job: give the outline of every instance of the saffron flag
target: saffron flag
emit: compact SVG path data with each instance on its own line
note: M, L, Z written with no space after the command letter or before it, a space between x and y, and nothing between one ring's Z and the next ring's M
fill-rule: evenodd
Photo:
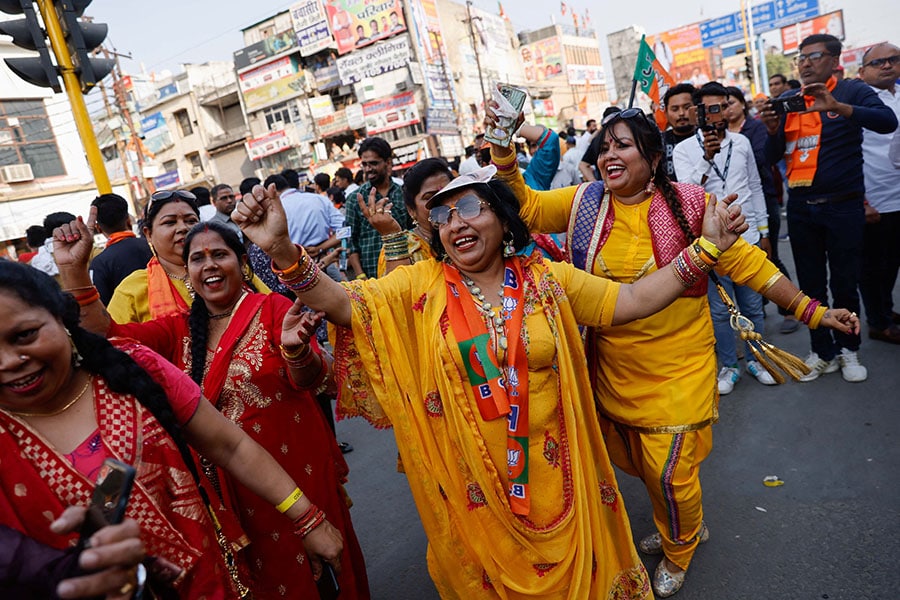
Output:
M654 105L654 117L661 130L665 130L667 123L664 110L661 104L662 99L669 87L675 85L675 81L663 67L657 59L650 46L642 36L633 79L639 88L650 97Z
M568 7L564 1L561 1L560 7L561 13L564 17L567 13Z

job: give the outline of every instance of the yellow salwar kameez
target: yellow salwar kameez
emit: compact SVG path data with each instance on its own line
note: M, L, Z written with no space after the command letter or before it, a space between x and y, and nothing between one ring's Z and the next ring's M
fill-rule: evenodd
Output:
M667 558L686 570L697 546L703 516L699 466L712 448L712 426L718 419L715 342L706 294L678 298L666 308L646 318L594 332L591 373L610 459L626 472L641 477L650 496L656 523ZM637 205L624 205L613 197L610 208L615 217L607 238L590 269L596 275L628 284L658 269L654 249L649 216L651 198ZM568 232L577 187L538 192L527 187L517 169L502 169L516 159L494 157L499 177L510 185L522 204L520 214L532 232ZM766 260L765 253L740 239L721 258L715 270L759 291L770 284L778 269Z
M447 315L447 288L441 263L428 261L398 268L383 278L345 284L352 306L352 327L336 327L335 372L341 390L337 410L341 417L362 416L378 427L393 427L408 481L429 542L428 557L429 571L443 599L521 599L652 598L648 577L634 550L629 524L598 424L577 322L605 328L611 321L619 286L587 275L570 265L546 263L537 255L525 261L525 315L521 336L527 351L529 391L529 477L533 498L527 518L513 515L507 494L507 418L482 420Z

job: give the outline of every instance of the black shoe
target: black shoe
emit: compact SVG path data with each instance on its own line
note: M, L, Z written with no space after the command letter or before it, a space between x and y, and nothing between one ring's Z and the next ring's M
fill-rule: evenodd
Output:
M900 326L896 325L892 325L883 330L869 329L869 338L875 340L882 341L894 344L900 344Z
M338 442L338 445L342 453L345 454L349 453L353 451L353 446L350 444L346 442Z

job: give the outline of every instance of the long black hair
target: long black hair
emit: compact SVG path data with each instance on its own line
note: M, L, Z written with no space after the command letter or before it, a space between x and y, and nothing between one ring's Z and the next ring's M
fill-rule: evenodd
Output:
M189 325L191 341L191 377L197 384L202 386L206 365L206 352L209 329L209 310L203 299L195 295L191 307L189 318ZM222 223L211 221L198 224L191 228L185 238L182 259L187 266L193 239L198 234L202 232L213 232L219 235L225 243L235 254L239 263L248 265L246 249L234 231ZM254 291L256 291L251 281L244 282Z
M76 349L82 357L81 367L90 373L102 377L110 389L118 393L133 395L156 419L174 441L185 463L199 486L200 476L173 410L162 387L126 353L117 349L104 337L88 331L80 326L80 308L73 296L62 291L54 279L42 272L29 266L9 261L0 261L0 290L17 297L27 305L42 308L61 321L69 332Z
M619 123L623 123L629 128L635 143L636 148L651 170L651 180L660 191L687 241L689 243L697 237L694 233L686 217L677 191L666 173L665 150L661 134L655 123L645 116L639 115L632 118L615 118L603 125L599 133L600 139L604 140L608 134L610 139L618 141L613 132L613 127ZM652 164L657 161L655 169ZM601 154L603 153L601 141Z
M530 244L532 239L526 225L519 215L520 203L510 187L502 181L494 179L486 183L477 183L468 188L475 192L481 199L488 203L491 209L506 228L508 232L504 237L511 236L514 249L517 253ZM443 260L447 255L446 250L441 242L439 229L435 227L432 236L431 245L438 260Z
M416 209L415 201L416 197L420 192L425 180L435 175L442 174L446 176L450 182L453 178L453 174L444 158L436 157L431 158L427 158L417 163L407 171L403 179L403 184L402 188L405 204L408 209L412 211Z

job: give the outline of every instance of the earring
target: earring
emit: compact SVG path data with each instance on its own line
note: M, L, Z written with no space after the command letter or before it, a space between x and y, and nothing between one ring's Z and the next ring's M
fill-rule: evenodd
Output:
M648 195L652 195L656 193L656 187L655 182L651 181L645 186L644 190Z
M192 285L190 278L186 276L184 280L183 281L188 292L191 295L192 299L195 295L195 291Z
M243 270L243 280L248 283L252 281L253 275L252 269L247 264Z
M514 241L513 236L510 232L507 232L508 236L504 235L503 248L503 257L509 257L513 256L516 252L514 245Z
M75 344L70 331L66 327L65 331L69 339L72 350L71 360L73 368L77 368L81 366L83 359Z
M412 224L414 228L419 226L419 225L418 221L414 218L412 221Z

